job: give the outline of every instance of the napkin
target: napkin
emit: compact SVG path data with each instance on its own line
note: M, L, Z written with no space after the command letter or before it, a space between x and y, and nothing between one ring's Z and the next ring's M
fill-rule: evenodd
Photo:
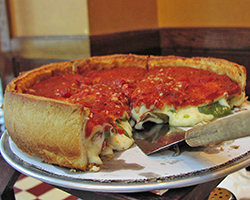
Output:
M250 171L247 171L245 168L238 171L227 176L218 186L219 187L224 188L228 190L234 194L238 200L250 200Z

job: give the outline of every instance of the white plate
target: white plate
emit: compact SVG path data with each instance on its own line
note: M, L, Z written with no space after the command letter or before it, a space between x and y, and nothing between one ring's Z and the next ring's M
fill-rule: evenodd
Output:
M224 143L219 146L212 146L204 148L188 148L186 146L184 150L180 155L175 157L172 150L166 150L148 157L135 145L131 148L123 152L116 152L114 158L105 162L101 171L96 173L78 171L73 173L68 169L44 163L40 158L34 156L30 156L20 151L12 141L6 131L1 138L1 152L4 159L14 168L20 172L50 184L73 189L102 192L130 192L137 192L167 189L189 186L217 179L223 177L240 169L250 165L250 137L241 138L234 141Z

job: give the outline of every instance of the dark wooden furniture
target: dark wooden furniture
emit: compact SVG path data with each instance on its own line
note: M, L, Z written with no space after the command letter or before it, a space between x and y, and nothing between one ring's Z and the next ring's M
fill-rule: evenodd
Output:
M0 200L14 200L15 198L13 189L13 185L14 185L20 174L18 171L14 170L11 166L6 163L2 157L1 155L0 158L0 167L1 173L0 171L1 176L0 181Z

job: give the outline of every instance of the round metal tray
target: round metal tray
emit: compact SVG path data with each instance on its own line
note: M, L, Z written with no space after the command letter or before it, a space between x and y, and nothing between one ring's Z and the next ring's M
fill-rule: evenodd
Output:
M212 146L204 148L184 148L180 155L175 157L172 150L166 150L148 157L135 145L130 149L123 152L116 152L114 158L105 162L100 172L85 172L79 171L73 172L68 169L44 163L41 159L34 156L30 156L20 151L12 141L6 131L1 138L1 153L4 159L14 168L22 173L40 180L47 183L61 187L81 190L102 192L123 193L139 192L157 190L185 187L217 179L227 175L250 165L250 151L249 149L250 137L243 138L233 141L224 143L219 146ZM239 148L234 148L236 146Z

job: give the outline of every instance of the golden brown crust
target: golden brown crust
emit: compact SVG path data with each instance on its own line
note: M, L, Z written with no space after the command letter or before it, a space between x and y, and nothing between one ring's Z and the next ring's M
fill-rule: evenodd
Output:
M72 73L72 62L61 62L47 65L22 73L16 78L11 81L6 88L4 98L4 105L3 105L5 124L9 134L17 146L23 151L29 154L38 156L44 159L46 162L72 168L77 168L82 170L86 170L88 165L88 160L86 154L86 148L83 143L83 140L85 132L82 131L86 123L87 110L72 104L55 100L22 93L28 88L38 82L57 74Z
M17 146L26 153L39 156L49 163L53 163L72 168L78 168L84 170L86 169L88 162L86 155L86 148L84 144L84 127L86 123L86 118L88 110L84 110L79 106L46 98L20 93L15 93L7 91L5 94L3 107L4 111L5 124L9 134Z
M72 66L74 63L74 61L70 62L64 62L54 63L46 65L40 67L26 72L22 72L18 77L14 79L7 85L6 90L7 91L11 91L20 93L24 91L36 83L46 79L54 75L58 75L66 73L73 73L72 70Z
M148 56L142 56L130 54L131 55L116 54L115 55L99 56L88 58L83 60L79 60L77 64L76 65L76 69L78 73L82 73L86 70L90 70L97 69L101 70L104 69L110 69L122 66L127 66L131 67L135 66L138 67L147 68Z
M90 139L85 137L85 127L89 110L79 106L65 102L23 93L30 87L36 83L52 76L67 73L84 73L85 70L98 69L109 69L122 66L137 66L150 69L156 66L187 66L211 70L219 74L225 74L238 83L242 90L242 94L234 100L233 105L239 105L245 97L246 72L244 67L221 59L207 58L187 58L171 56L166 57L127 55L118 54L107 56L95 57L66 62L55 63L43 66L21 74L10 83L6 88L3 107L5 123L7 130L12 139L20 149L29 154L40 156L47 162L52 163L71 168L86 170L88 166L87 147Z

